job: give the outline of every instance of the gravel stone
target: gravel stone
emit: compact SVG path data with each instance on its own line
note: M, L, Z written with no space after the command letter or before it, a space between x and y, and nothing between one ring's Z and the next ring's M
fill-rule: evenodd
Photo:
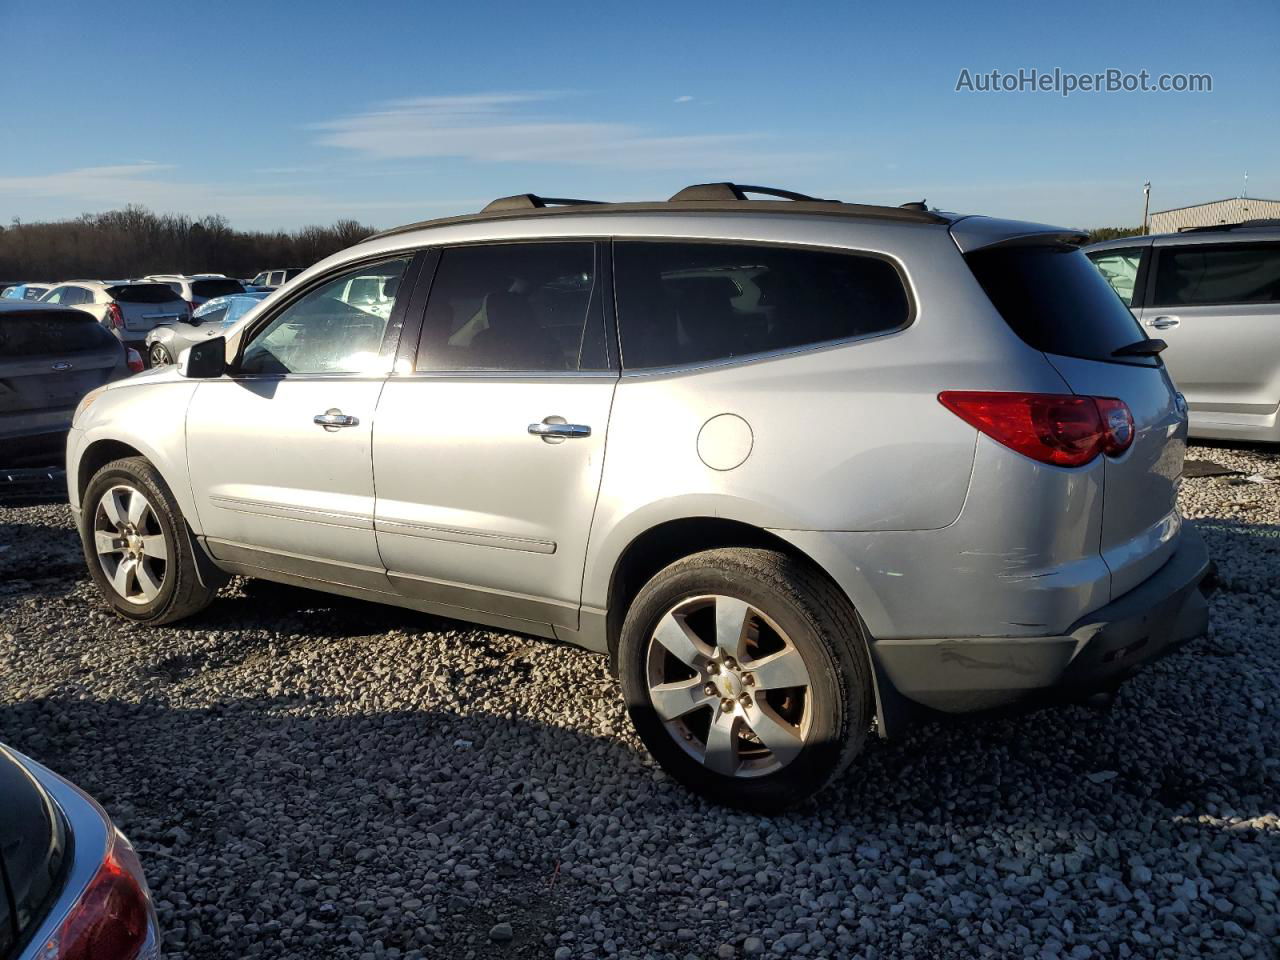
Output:
M1017 717L975 717L919 726L895 743L872 742L847 776L809 806L770 820L712 806L692 797L661 773L638 745L603 657L513 634L257 581L233 580L209 609L184 623L154 630L125 624L107 612L88 581L68 510L55 490L22 504L0 504L0 739L49 765L95 795L137 847L156 900L166 957L212 958L602 958L785 956L889 958L1173 958L1275 956L1280 887L1280 483L1235 485L1223 476L1185 479L1180 507L1206 537L1217 566L1208 634L1129 681L1108 713L1068 705ZM1280 478L1280 452L1201 445L1188 454L1249 475Z

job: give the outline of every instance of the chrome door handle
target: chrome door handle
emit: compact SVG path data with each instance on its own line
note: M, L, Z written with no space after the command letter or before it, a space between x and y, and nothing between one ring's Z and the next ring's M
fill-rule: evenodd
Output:
M359 425L358 417L343 414L340 410L331 409L323 414L316 415L313 419L314 423L322 426L327 430L332 431L342 427L351 427Z
M546 438L570 439L591 437L591 427L586 425L565 423L559 418L548 418L542 422L529 424L528 429L529 434Z
M1180 321L1177 316L1167 315L1156 316L1147 324L1153 328L1162 330L1178 326Z

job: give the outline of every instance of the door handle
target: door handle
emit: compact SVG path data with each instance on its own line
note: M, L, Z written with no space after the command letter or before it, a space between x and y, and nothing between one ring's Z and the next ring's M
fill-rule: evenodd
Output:
M549 417L538 423L533 423L528 426L528 433L546 439L586 438L591 436L591 427L587 425L566 423L561 417Z
M343 414L340 410L335 408L314 416L313 422L324 427L327 431L332 432L339 428L356 426L360 423L357 417Z
M1154 318L1148 323L1150 327L1161 330L1175 327L1179 325L1180 321L1177 316L1167 315L1162 315Z

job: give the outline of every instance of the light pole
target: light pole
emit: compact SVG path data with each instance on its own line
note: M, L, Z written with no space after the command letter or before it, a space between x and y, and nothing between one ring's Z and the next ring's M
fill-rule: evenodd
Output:
M1149 181L1144 183L1143 187L1144 195L1144 210L1142 228L1142 235L1148 235L1148 224L1149 202L1151 184Z

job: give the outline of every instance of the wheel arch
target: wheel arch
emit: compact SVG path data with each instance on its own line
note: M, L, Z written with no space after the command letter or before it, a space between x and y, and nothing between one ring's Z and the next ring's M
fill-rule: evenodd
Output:
M849 577L835 575L823 559L836 560L835 554L826 556L804 549L787 538L788 531L768 529L742 520L704 515L673 518L653 524L632 538L615 558L608 583L605 629L610 668L616 676L618 643L623 622L632 600L643 584L664 567L684 557L705 550L730 547L750 547L776 550L800 560L833 585L853 606L862 625L864 650L871 673L877 732L881 739L909 723L909 713L899 701L900 697L880 674L870 648L871 636L863 612L868 607L879 612L879 603L866 584L855 597L843 581ZM840 569L840 574L849 574L848 569Z

